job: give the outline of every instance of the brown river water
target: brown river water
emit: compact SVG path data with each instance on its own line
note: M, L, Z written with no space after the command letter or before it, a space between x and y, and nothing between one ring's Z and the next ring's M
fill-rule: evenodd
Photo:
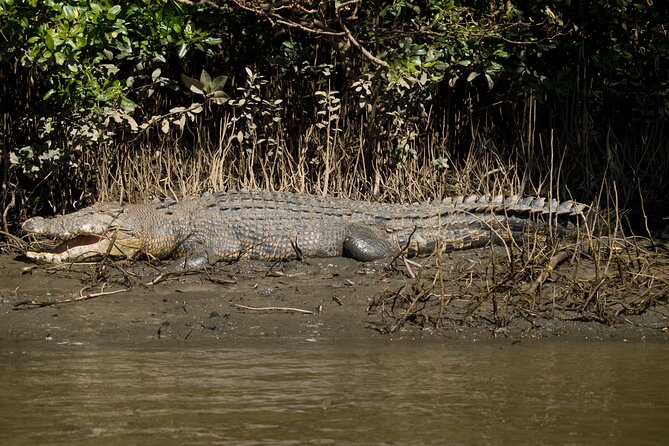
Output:
M30 341L7 341L0 344L0 444L16 445L79 444L112 445L220 444L251 445L350 444L363 445L416 444L490 444L645 445L666 444L669 434L669 343L660 341L545 339L516 341L454 342L439 339L393 340L387 337L371 337L367 340L289 339L249 339L226 343L147 345Z

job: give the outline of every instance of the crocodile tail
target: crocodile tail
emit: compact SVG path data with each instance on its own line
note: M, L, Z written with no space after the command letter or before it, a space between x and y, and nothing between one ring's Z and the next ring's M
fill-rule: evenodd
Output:
M516 195L507 196L483 194L485 195L477 195L450 197L444 199L439 202L443 205L452 208L454 211L476 213L490 212L497 213L509 213L566 215L577 216L583 216L588 209L587 205L572 200L560 201L553 199L549 200L542 197L523 197Z

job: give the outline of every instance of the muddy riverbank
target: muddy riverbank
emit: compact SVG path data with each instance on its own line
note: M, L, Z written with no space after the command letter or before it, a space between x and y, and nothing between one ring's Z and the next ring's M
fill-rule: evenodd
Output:
M404 267L388 268L387 262L364 264L342 258L279 263L243 262L218 266L210 271L187 275L171 274L172 264L150 265L144 262L49 267L30 264L18 255L0 254L0 342L24 341L70 343L184 343L234 343L256 338L285 338L314 342L325 339L356 339L385 336L390 339L440 336L452 341L475 341L494 339L513 341L541 337L572 337L592 339L669 339L669 307L661 299L636 314L626 314L612 307L610 320L602 321L568 303L559 293L565 285L558 282L543 287L542 295L529 304L527 296L513 295L511 288L491 294L482 292L483 274L489 265L490 250L475 250L450 254L444 276L451 281L437 291L429 286L433 277L410 279ZM630 296L620 307L637 303L640 296Z

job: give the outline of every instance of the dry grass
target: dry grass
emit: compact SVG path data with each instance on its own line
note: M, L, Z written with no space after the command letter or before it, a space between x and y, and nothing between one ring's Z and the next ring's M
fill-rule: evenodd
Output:
M499 152L492 144L477 139L464 159L452 161L441 135L428 133L420 140L410 142L406 149L410 156L400 160L388 155L388 148L382 147L370 154L366 152L368 144L358 126L347 126L334 133L311 128L289 140L284 134L275 134L273 139L280 143L271 149L262 144L250 143L241 147L231 133L228 116L216 127L199 126L194 128L196 147L183 147L179 138L167 137L157 140L146 135L134 141L101 147L87 162L96 173L97 199L101 201L144 201L163 196L181 197L211 191L238 189L279 190L395 202L422 201L437 197L489 192L515 194L525 191L542 192L541 183L537 188L520 175L519 161L505 162ZM433 161L440 158L449 160L449 168L434 167Z

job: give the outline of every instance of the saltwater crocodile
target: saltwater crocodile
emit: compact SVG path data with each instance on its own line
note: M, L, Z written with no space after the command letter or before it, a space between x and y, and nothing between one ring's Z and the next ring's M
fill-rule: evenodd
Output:
M98 260L104 257L133 259L141 256L160 259L181 258L184 266L191 267L206 265L221 260L233 260L243 258L270 260L309 257L348 256L363 262L394 255L403 251L409 256L431 253L436 249L450 250L476 247L521 235L527 228L553 221L559 228L557 217L581 215L585 206L572 201L560 202L531 197L477 195L453 198L417 204L386 204L281 192L220 192L176 201L170 199L146 204L97 204L70 214L49 218L35 217L24 222L22 229L29 233L63 241L54 251L29 251L26 256L38 262L73 262Z

